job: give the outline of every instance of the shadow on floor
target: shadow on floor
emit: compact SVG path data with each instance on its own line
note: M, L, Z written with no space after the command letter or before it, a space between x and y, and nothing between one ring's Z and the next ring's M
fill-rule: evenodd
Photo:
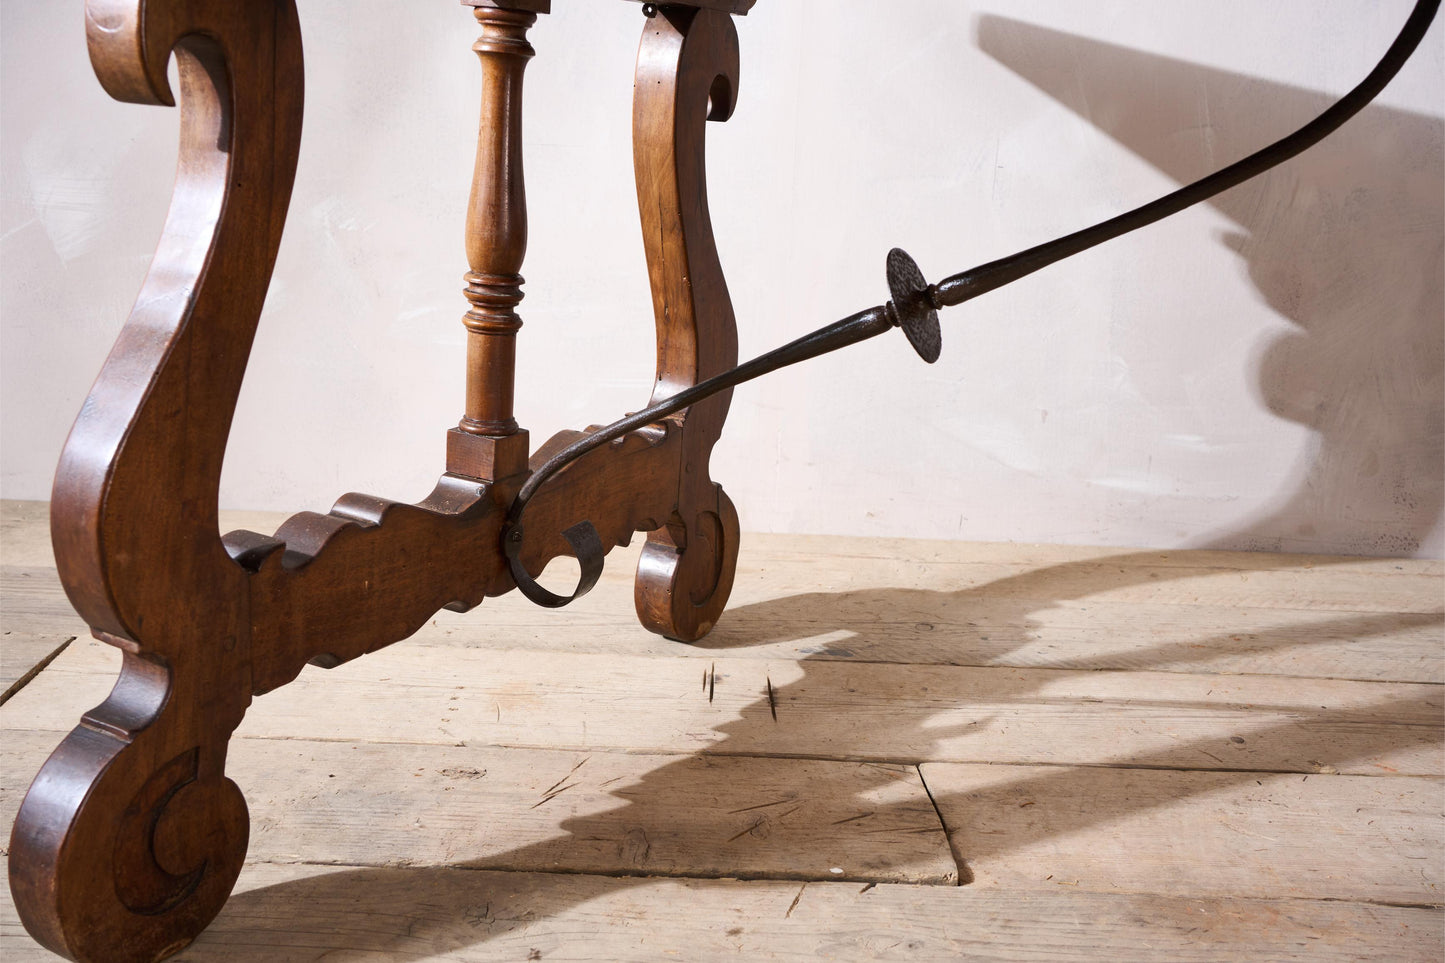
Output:
M587 877L564 874L507 876L455 872L474 867L460 860L448 866L392 869L364 868L317 875L235 895L213 927L184 958L204 961L213 950L229 959L277 959L278 945L247 947L230 941L233 926L253 941L261 929L282 939L321 940L296 959L326 951L327 960L360 959L379 952L394 960L416 960L519 934L529 923L564 913L591 899L650 884L646 877ZM1066 808L1040 813L1033 832L975 835L950 825L950 839L964 885L970 881L969 863L997 857L1011 847L1025 847L1178 800L1157 795L1128 800L1106 790L1120 778L1117 767L1152 769L1194 768L1228 750L1224 736L1111 758L1108 766L1021 770L1018 778L968 795L967 805L1017 805L1017 797L1076 801ZM1382 713L1412 718L1441 711L1438 695L1359 709L1289 705L1288 722L1248 731L1250 744L1269 747L1271 758L1293 760L1279 768L1310 767L1323 771L1406 748L1440 744L1445 731L1376 725ZM954 599L1003 600L1025 624L1029 613L1067 600L1169 578L1170 569L1144 566L1136 556L1123 556L1055 566L954 593L932 593ZM686 762L664 765L616 791L622 806L596 822L585 816L561 822L557 832L578 839L618 836L618 822L661 836L693 835L711 843L735 832L735 824L713 825L693 812L678 813L676 802L693 773ZM750 640L725 630L708 644L719 650L774 641L792 624L799 639L816 635L820 608L840 614L825 623L840 631L866 632L868 623L845 614L871 608L885 613L911 607L920 593L909 590L871 589L779 599L740 609L738 622L765 621L777 628ZM727 736L710 751L747 754L760 742L777 739L764 700L717 730ZM900 711L890 744L926 746L967 735L929 724L928 713ZM1023 673L1012 686L994 686L972 698L997 704L1042 705L1052 697L1036 690L1037 677ZM802 662L804 677L778 689L777 704L789 713L804 707L809 677L825 663L817 658ZM1160 722L1203 708L1195 703L1156 700L1143 693L1127 702L1132 712L1157 712ZM1253 772L1242 762L1240 771L1214 768L1209 792L1253 783L1269 766ZM525 847L487 858L485 866L540 867L544 851ZM1133 655L1136 670L1169 663L1176 657L1175 643ZM1398 626L1398 614L1351 615L1356 630ZM356 906L386 907L386 921L357 923ZM932 698L967 706L968 694L938 692ZM1279 645L1306 645L1293 633L1279 633ZM801 725L827 726L826 712ZM1421 615L1420 624L1439 624L1441 615ZM1108 807L1092 808L1086 801L1108 797ZM547 859L556 860L556 840L546 844ZM1200 791L1182 780L1180 793ZM882 788L890 777L880 772L876 788ZM849 781L846 792L859 792L859 782ZM1261 555L1262 567L1278 561ZM412 922L398 927L395 916Z
M1271 511L1213 539L1220 546L1307 551L1318 540L1375 555L1414 552L1442 517L1445 388L1442 337L1442 121L1386 107L1371 107L1321 148L1213 202L1240 227L1223 239L1244 258L1259 292L1298 329L1269 343L1258 359L1258 391L1269 410L1312 429L1319 437L1296 484ZM293 952L340 961L383 953L395 960L418 959L500 939L531 920L555 916L597 896L650 884L647 879L457 873L464 861L449 867L345 870L238 894L185 959L278 959L286 934L325 934L318 945ZM1179 181L1187 181L1268 142L1319 112L1329 96L1167 59L996 17L984 17L979 28L980 48ZM947 627L960 633L960 663L978 665L1007 654L1021 639L976 632L980 612L991 625L1028 625L1030 612L1169 575L1126 558L1052 567L951 594L885 589L811 594L745 607L724 620L706 645L721 650L836 632L852 634L849 655L869 657L859 646L905 634L913 611L955 611ZM1295 706L1287 723L1251 733L1251 741L1273 743L1277 753L1326 766L1441 741L1441 730L1372 726L1358 711ZM1253 653L1307 645L1326 639L1441 623L1441 615L1350 615L1252 634L1244 645ZM687 767L665 765L625 788L625 820L639 827L679 825L681 815L668 806ZM1132 649L1129 669L1168 668L1215 653L1241 651L1239 637L1205 634ZM1090 800L1116 770L1062 768L989 790L993 799L1024 791ZM1020 835L959 837L951 839L966 882L968 863L1040 841ZM1081 806L1039 822L1040 831L1061 835L1131 814L1117 799L1107 813ZM1218 749L1212 742L1113 758L1111 766L1180 769L1182 760ZM712 750L747 752L768 710L759 703L720 730L728 737ZM927 726L916 714L900 713L895 743L925 745L959 735ZM385 906L391 919L347 929L334 906ZM989 703L1037 704L1044 699L1022 675L1016 686L987 693ZM230 926L277 933L278 947L227 945ZM779 690L779 705L797 703L822 656L802 663L804 678ZM583 817L561 823L557 832L581 838L600 830ZM1195 706L1152 702L1162 721ZM1437 703L1372 707L1414 713L1439 710ZM1253 782L1259 772L1222 772L1223 784ZM521 901L526 912L502 918L491 908ZM704 825L686 827L703 839L733 828ZM1219 126L1198 117L1200 103L1213 103ZM529 865L527 850L506 856L515 866ZM1098 662L1050 666L1091 672ZM1156 797L1135 802L1140 809L1172 802Z

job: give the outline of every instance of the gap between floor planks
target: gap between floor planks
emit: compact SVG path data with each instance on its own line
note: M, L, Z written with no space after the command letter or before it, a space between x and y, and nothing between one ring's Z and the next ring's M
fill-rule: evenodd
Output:
M958 877L945 833L916 767L810 760L550 751L239 739L233 740L226 773L247 793L252 822L248 859L253 861L389 865L466 863L467 867L629 875L840 880L957 885ZM55 744L54 734L11 729L7 735L0 792L0 813L12 820L20 787Z
M579 873L954 884L962 880L975 888L1148 893L1171 896L1323 899L1417 905L1440 903L1441 780L1433 779L941 764L915 767L738 757L628 755L466 747L381 745L237 739L227 771L246 790L253 824L249 861L361 865L425 865ZM0 814L11 820L25 780L55 741L50 733L9 730L0 773Z
M596 652L703 659L715 657L1081 669L1135 669L1222 674L1263 674L1399 682L1445 682L1445 661L1438 657L1445 637L1445 616L1431 613L1350 612L1106 602L1090 598L1020 607L1012 601L981 598L960 602L947 593L908 589L887 589L834 596L822 593L739 602L701 645L684 646L650 635L634 623L626 604L631 584L612 577L584 605L561 618L513 597L492 600L469 613L438 612L407 644L478 648L525 648L539 651ZM89 634L65 598L54 570L0 566L1 622L6 632L0 679L7 686L67 638Z
M332 670L308 667L296 681L256 700L238 732L241 736L676 753L700 752L884 762L968 762L1328 773L1442 775L1442 686L1433 685L1208 675L742 660L694 660L518 651L395 646ZM42 674L0 709L5 726L63 731L107 692L119 665L116 649L91 640L73 642Z
M297 963L325 959L356 959L473 961L551 959L604 961L682 959L702 963L746 958L792 963L802 959L990 960L1169 959L1189 963L1214 963L1219 960L1342 961L1369 958L1409 963L1439 960L1445 918L1431 910L1326 901L1178 899L1151 895L997 891L889 885L675 880L459 870L445 867L355 868L251 864L245 868L230 903L177 963ZM0 933L7 963L54 959L23 937L6 892L0 907Z

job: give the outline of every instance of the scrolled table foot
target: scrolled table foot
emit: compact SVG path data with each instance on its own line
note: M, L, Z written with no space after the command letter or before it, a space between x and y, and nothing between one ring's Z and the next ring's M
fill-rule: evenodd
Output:
M246 803L238 787L223 775L226 743L211 732L202 737L180 721L189 714L171 702L153 721L136 717L138 689L143 703L166 704L165 671L129 654L120 681L107 703L85 717L44 764L22 804L11 836L10 883L18 912L30 932L47 948L77 961L146 963L163 959L185 948L217 915L235 884L247 850L249 821Z
M710 631L722 613L732 589L740 539L740 528L736 508L720 486L713 486L716 501L695 512L685 522L678 519L650 534L639 559L634 594L637 615L646 629L678 641L694 643Z

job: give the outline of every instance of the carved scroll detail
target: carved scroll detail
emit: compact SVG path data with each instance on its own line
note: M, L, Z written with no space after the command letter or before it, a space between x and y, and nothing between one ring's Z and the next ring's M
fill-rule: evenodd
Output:
M121 814L113 860L113 869L124 869L128 873L115 872L117 897L131 912L149 916L163 915L191 896L199 885L206 872L206 860L185 871L174 873L162 866L157 856L156 835L157 826L177 793L196 782L199 772L199 748L194 748L178 755L157 769L141 787Z
M718 10L664 5L645 27L639 53L634 98L634 166L658 337L657 378L652 401L658 402L737 363L735 319L714 240L707 198L704 148L706 120L726 121L736 104L739 69L738 38L730 16ZM708 477L708 460L726 419L731 390L695 405L679 416L686 433L677 507L663 528L649 536L637 574L635 597L639 617L650 630L683 641L694 641L709 631L723 609L731 587L738 546L738 517L726 495Z
M74 605L101 638L127 650L122 673L106 703L91 711L48 760L22 805L12 835L10 882L23 923L46 947L79 960L154 960L184 946L218 912L236 878L246 849L246 808L238 789L223 775L227 742L251 698L246 571L229 559L216 532L218 480L231 418L284 224L300 138L303 78L299 28L292 0L91 0L86 11L91 60L105 89L120 100L169 105L175 101L165 73L173 52L179 65L181 130L177 178L166 226L139 298L66 443L52 500L52 535L60 576Z

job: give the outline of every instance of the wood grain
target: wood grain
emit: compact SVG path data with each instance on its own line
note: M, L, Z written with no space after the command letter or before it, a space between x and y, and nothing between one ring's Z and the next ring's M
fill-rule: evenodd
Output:
M78 960L150 961L176 951L215 915L239 873L246 849L246 803L225 773L226 742L250 700L245 572L230 562L216 536L219 475L237 395L285 222L299 145L304 81L297 16L290 0L258 3L91 0L84 19L92 64L105 90L119 100L166 105L177 103L166 71L174 55L180 90L180 153L170 214L142 290L67 440L56 475L50 518L56 562L72 604L97 635L126 650L122 673L111 694L74 728L37 777L11 831L8 868L11 890L28 930L45 946Z
M230 772L239 783L256 788L247 796L253 824L249 858L252 862L299 862L346 865L453 865L474 868L626 875L892 882L957 885L956 869L942 825L915 767L811 760L537 751L463 747L239 739L233 745ZM0 815L13 816L18 799L12 787L22 784L55 740L52 733L10 729L6 734L0 790Z
M408 651L404 646L331 671L309 668L294 684L263 697L238 731L247 736L683 753L699 752L894 762L941 761L1034 764L1078 764L1273 772L1440 775L1445 727L1441 686L1236 676L773 661L754 659L686 660L558 653L541 660L534 651L452 650ZM63 730L71 713L107 690L115 656L100 645L76 643L0 710L4 725ZM455 704L448 698L459 684L465 697ZM773 687L776 723L766 694Z
M1139 557L1115 555L1045 566L1002 562L932 563L930 574L967 600L975 597L1024 603L1088 600L1124 604L1169 604L1181 606L1234 606L1329 611L1441 614L1445 607L1440 590L1445 583L1429 563L1416 568L1398 560L1378 560L1374 565L1284 564L1257 553L1237 553L1224 564L1190 564L1188 553L1173 553L1174 564L1151 564L1150 552ZM779 588L788 592L818 590L800 568L791 568ZM869 576L861 573L834 588L846 589Z
M1403 963L1434 963L1445 936L1445 915L1435 910L1336 901L1168 898L1147 894L989 890L893 885L619 878L581 875L476 871L447 868L355 868L254 864L244 870L233 897L212 926L179 958L197 963L300 963L322 959L412 961L623 960L683 959L711 963L747 958L792 963L802 959L939 961L982 960L1052 961L1106 959L1216 963L1221 960L1357 961L1364 957ZM36 963L53 958L26 939L4 894L0 892L0 949L8 963Z
M72 635L38 634L11 631L6 629L0 645L0 702L6 701L32 679L36 673L61 653L77 636Z
M0 565L54 568L55 562L48 529L49 502L2 499L0 503Z
M1333 899L1432 905L1445 901L1445 821L1440 816L1445 782L1437 778L1273 775L1085 768L925 764L921 770L949 830L960 863L978 886L1042 890L1069 887L1100 892L1147 892L1167 895Z
M522 93L525 66L536 53L525 37L538 16L535 12L479 6L473 11L483 33L473 46L482 66L481 116L465 236L468 265L465 294L470 305L463 322L467 332L467 372L465 412L457 428L463 433L484 436L509 436L519 431L513 412L517 332L523 324L514 309L523 298L521 269L526 249L528 230L522 147ZM526 444L517 448L518 458L489 466L491 472L475 476L496 480L525 471ZM449 442L448 469L467 475L459 460L457 442Z
M749 551L741 557L729 616L699 645L680 647L627 630L627 622L599 603L609 594L629 594L639 545L617 549L592 600L573 607L564 620L515 596L499 598L474 613L439 612L419 629L412 643L711 658L715 656L1092 669L1147 669L1211 673L1250 673L1403 682L1445 682L1445 617L1429 611L1392 612L1238 605L1229 596L1237 577L1263 566L1302 586L1285 591L1326 591L1314 572L1325 568L1337 579L1336 588L1356 592L1376 579L1407 577L1407 608L1427 609L1445 590L1440 561L1199 551L1124 551L1084 546L1010 545L751 533ZM44 502L0 501L0 621L15 631L43 632L42 618L57 618L79 627L52 568ZM1071 599L1056 589L1052 574L1081 568L1115 566L1122 581L1142 567L1163 578L1174 568L1214 570L1201 603L1115 601L1096 594ZM1001 565L1034 583L1036 599L992 598L989 580L968 589L956 589L961 570ZM287 518L284 513L221 512L221 530L275 531ZM812 583L790 578L796 566L817 577Z
M875 560L868 568L872 584L886 586L910 577L912 587L869 588L854 575L855 588L846 591L789 593L776 587L771 576L790 561L785 538L750 534L752 548L741 560L729 615L701 644L682 648L632 631L601 603L608 595L629 596L639 545L615 550L593 599L578 604L564 621L512 595L497 599L474 613L437 612L415 632L412 643L673 656L691 658L729 657L1093 669L1141 669L1203 673L1262 674L1402 682L1445 682L1445 617L1433 614L1109 602L1090 599L1019 604L974 593L947 592L947 579L913 563L906 547L899 557ZM13 635L60 632L56 641L88 631L68 603L53 568L0 566L0 624ZM851 561L829 563L813 557L807 563L824 583L834 584L838 572L855 568ZM271 529L281 522L236 513L246 527ZM863 540L833 539L841 557Z
M651 403L663 401L687 387L728 370L738 363L736 323L712 228L706 184L705 144L707 121L727 121L737 103L740 55L736 27L726 11L664 4L644 23L636 67L633 103L633 151L638 203L657 333L657 368ZM669 638L690 642L704 637L718 621L732 589L740 535L738 512L707 471L711 453L721 434L731 400L729 388L672 417L686 428L676 507L661 527L650 533L638 563L634 601L642 625Z
M1236 553L1198 585L1210 602L1117 601L1102 593L1075 597L1054 589L1051 574L1097 563L1075 548L1047 554L1020 576L1035 583L1029 598L993 597L989 580L959 589L957 573L968 553L992 554L993 546L959 544L936 564L934 544L838 538L812 540L820 549L804 554L793 552L786 537L749 534L750 548L741 558L728 615L705 640L681 649L630 635L596 631L611 624L603 600L627 590L619 575L629 556L626 552L610 565L592 599L575 606L565 621L511 599L498 600L484 615L441 613L418 632L414 642L711 658L763 658L1280 675L1404 682L1445 682L1445 615L1427 611L1365 611L1309 606L1291 608L1235 603L1229 596L1229 585L1261 563L1257 555ZM1298 573L1301 587L1284 586L1286 592L1366 591L1371 579L1404 576L1404 607L1425 610L1445 591L1445 579L1428 573L1435 563L1389 562L1387 575L1356 560L1355 568L1333 570L1336 586L1323 585L1307 567L1276 570L1281 582ZM1130 554L1121 579L1148 578L1144 563ZM794 570L807 571L816 580L793 579Z

